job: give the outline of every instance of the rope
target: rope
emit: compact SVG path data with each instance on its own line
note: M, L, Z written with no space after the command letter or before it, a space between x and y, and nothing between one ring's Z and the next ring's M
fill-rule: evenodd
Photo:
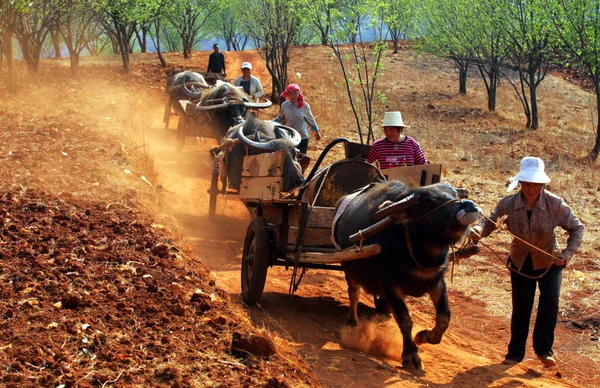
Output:
M493 224L498 230L504 231L511 235L514 238L522 242L528 246L553 258L555 262L558 258L551 254L530 243L510 232L507 228L503 227L498 223L489 217L484 215L483 217ZM524 277L531 279L538 279L543 277L548 273L552 266L547 267L545 271L541 275L537 276L532 276L526 275L519 271L513 268L509 265L509 261L508 259L504 265L510 270ZM490 246L479 241L483 246L487 248L492 252L504 263L504 261Z
M506 262L504 262L504 261L497 252L493 250L490 246L479 241L479 243L491 251L504 266L511 271L516 273L524 277L531 279L539 279L546 275L552 267L553 266L549 266L541 275L537 276L532 276L524 274L518 270L513 268L510 264L510 260L506 260Z
M417 222L428 216L445 206L453 202L462 201L462 199L452 199L448 201L430 211L424 215L416 219L415 222Z

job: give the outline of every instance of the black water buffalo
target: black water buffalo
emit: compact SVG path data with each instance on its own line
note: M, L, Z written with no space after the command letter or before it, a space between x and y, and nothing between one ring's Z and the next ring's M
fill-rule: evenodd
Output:
M208 116L200 119L211 126L216 138L220 139L224 138L229 128L243 122L247 115L249 109L260 109L267 108L273 104L267 100L261 103L252 102L242 89L236 87L228 83L223 83L219 81L216 87L197 92L191 91L187 88L184 88L186 95L192 98L200 98L194 109L207 113Z
M201 93L202 90L210 88L210 85L206 82L204 78L200 73L189 71L183 71L172 75L167 82L170 105L180 114L184 113L181 106L178 102L180 100L194 99L193 95Z
M449 324L450 314L444 278L448 263L450 246L462 239L470 224L474 222L482 215L481 210L471 201L458 198L456 190L449 185L442 183L412 189L402 182L392 181L375 184L354 198L344 201L345 196L337 203L343 212L334 225L334 238L341 248L353 246L349 236L363 230L364 244L381 244L381 253L370 258L344 262L342 266L345 272L351 306L348 324L354 325L358 324L357 307L361 287L369 293L379 297L377 306L392 312L403 336L402 363L404 367L422 369L422 363L418 354L417 344L425 343L438 344ZM419 297L428 293L436 310L436 321L433 329L420 331L412 340L412 320L404 300L405 296ZM378 222L388 225L377 231L364 231L370 226Z
M221 143L230 142L233 146L227 154L226 161L226 172L230 188L239 189L241 178L243 159L246 154L246 146L249 150L249 154L256 154L283 150L285 157L283 176L284 177L282 190L287 191L299 186L305 182L301 167L298 162L298 151L296 147L301 141L300 135L295 129L269 121L261 120L250 116L246 121L229 129Z

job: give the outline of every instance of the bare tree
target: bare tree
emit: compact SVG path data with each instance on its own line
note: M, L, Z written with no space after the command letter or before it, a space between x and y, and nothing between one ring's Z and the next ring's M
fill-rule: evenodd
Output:
M246 23L245 28L247 33L253 40L261 57L265 60L267 69L271 75L272 81L271 99L279 103L280 96L288 83L288 76L287 71L289 59L288 54L290 46L295 39L301 24L300 14L302 10L302 3L295 0L247 0L242 11L242 18Z

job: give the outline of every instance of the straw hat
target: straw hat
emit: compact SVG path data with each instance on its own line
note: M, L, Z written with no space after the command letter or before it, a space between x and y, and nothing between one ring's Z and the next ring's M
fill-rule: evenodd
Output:
M247 62L243 62L245 63L242 63L241 69L245 69L246 68L252 70L252 66L251 63Z
M398 111L395 111L391 112L385 112L384 119L382 125L383 126L404 127L408 127L407 125L403 123L402 116L400 112Z
M508 191L512 191L518 184L518 182L538 183L545 184L550 182L551 180L545 172L545 165L542 159L535 157L524 157L521 161L520 166L520 170L518 174L512 178L512 183L508 186Z

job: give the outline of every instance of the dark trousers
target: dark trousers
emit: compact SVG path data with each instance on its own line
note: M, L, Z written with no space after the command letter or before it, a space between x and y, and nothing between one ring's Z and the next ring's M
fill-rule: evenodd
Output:
M309 139L302 139L297 148L300 152L301 153L307 153Z
M536 285L540 287L540 294L537 314L533 334L533 347L536 355L553 355L554 332L557 323L562 274L562 269L553 265L543 277L536 279L531 279L511 271L512 298L511 337L506 358L522 361L525 355L526 344L529 330L530 319L532 311L536 289ZM526 275L536 277L544 273L545 269L533 270L531 260L528 256L520 272ZM515 269L511 262L511 267Z

